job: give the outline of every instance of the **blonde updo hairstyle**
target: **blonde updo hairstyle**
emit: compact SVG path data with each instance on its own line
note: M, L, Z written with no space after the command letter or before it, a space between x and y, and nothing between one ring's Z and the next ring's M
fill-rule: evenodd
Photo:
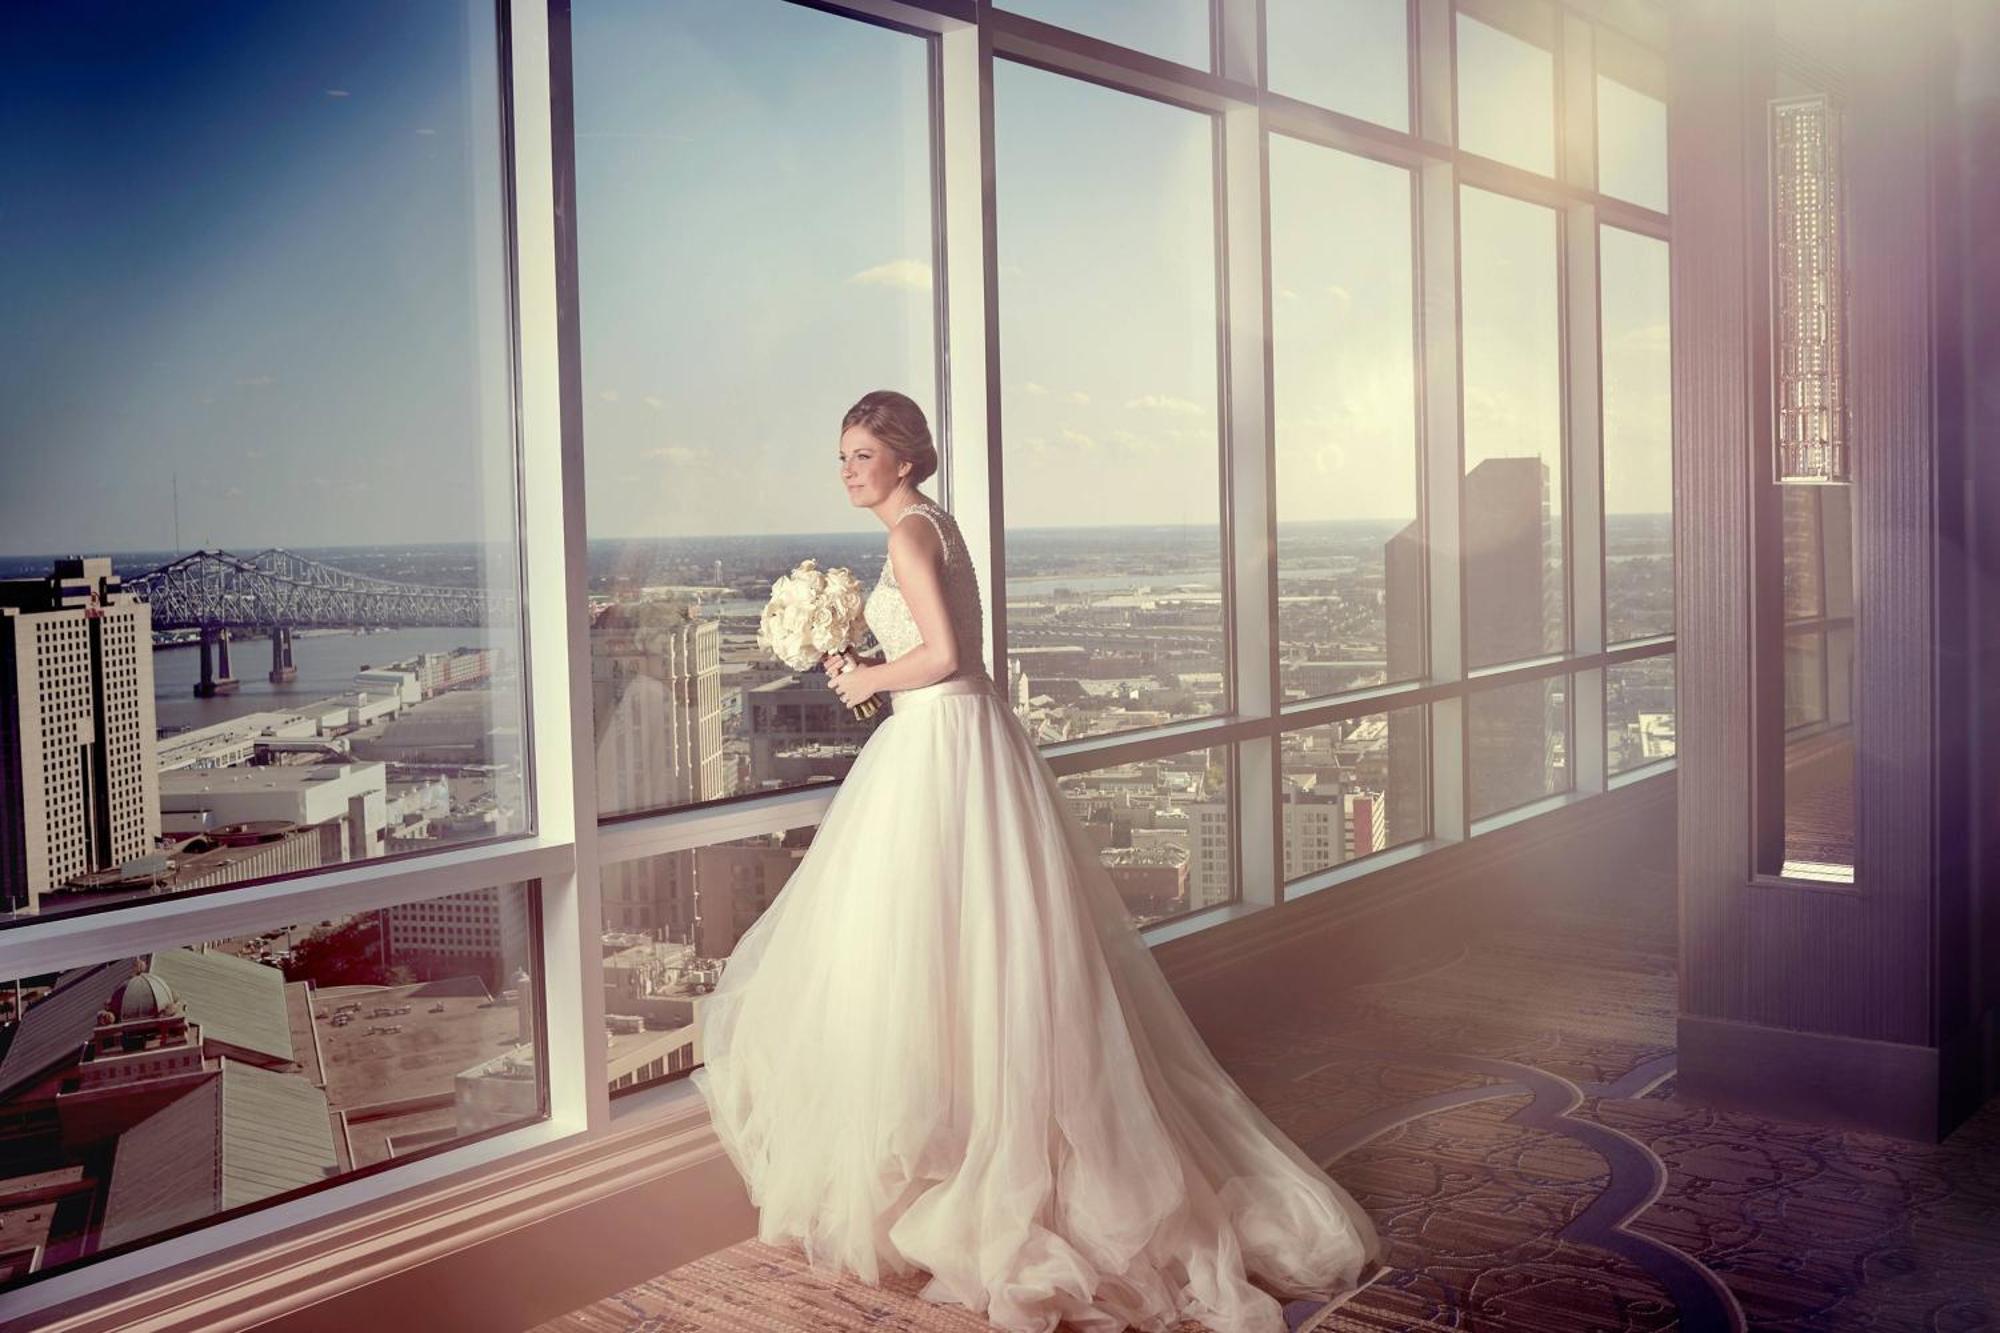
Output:
M921 408L908 396L892 390L878 390L866 394L849 409L842 420L841 432L860 426L886 447L898 460L913 465L905 480L914 488L936 473L938 456L926 418Z

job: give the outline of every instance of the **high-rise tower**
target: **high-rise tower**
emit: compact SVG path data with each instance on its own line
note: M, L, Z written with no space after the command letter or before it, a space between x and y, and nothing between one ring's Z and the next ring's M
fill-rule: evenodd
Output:
M0 581L0 912L40 912L46 897L79 875L113 868L153 852L160 830L150 610L145 603L123 590L108 558L60 559L48 578Z

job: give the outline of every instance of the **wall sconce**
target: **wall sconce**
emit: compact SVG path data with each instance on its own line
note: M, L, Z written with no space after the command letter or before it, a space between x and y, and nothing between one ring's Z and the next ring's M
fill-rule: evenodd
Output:
M1852 481L1845 386L1846 286L1842 260L1840 126L1838 111L1824 94L1774 99L1770 104L1772 322L1774 342L1775 480L1779 483L1846 484Z

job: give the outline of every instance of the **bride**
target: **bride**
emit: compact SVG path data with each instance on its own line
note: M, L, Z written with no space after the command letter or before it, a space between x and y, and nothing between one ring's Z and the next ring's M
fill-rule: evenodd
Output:
M851 505L868 508L886 525L888 560L864 607L880 658L828 657L831 686L847 704L884 693L893 707L864 744L791 879L737 944L700 1018L705 1063L692 1076L711 1106L715 1128L759 1211L759 1240L801 1246L809 1263L878 1284L883 1273L928 1272L923 1299L966 1306L1008 1331L1166 1329L1189 1317L1223 1333L1284 1333L1281 1295L1336 1300L1351 1295L1380 1250L1371 1219L1249 1100L1211 1055L1174 996L1047 765L982 663L982 595L954 517L915 489L937 469L922 409L906 396L884 390L863 396L841 423L840 467Z

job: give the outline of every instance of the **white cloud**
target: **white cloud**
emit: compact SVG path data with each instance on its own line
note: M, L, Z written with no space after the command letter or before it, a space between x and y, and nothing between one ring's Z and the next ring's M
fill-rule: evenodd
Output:
M656 396L652 395L647 395L642 398L642 402L646 405L654 409L663 411L665 407L663 400Z
M599 396L601 400L610 403L616 403L620 401L620 396L618 391L614 389L606 389L599 392Z
M1288 287L1284 287L1279 290L1280 299L1290 302L1300 300L1299 293L1293 289Z
M1035 381L1027 381L1020 386L1021 392L1030 396L1038 397L1045 396L1049 393L1046 387Z
M1335 284L1327 287L1327 294L1332 297L1343 306L1351 305L1353 295L1343 286Z
M236 384L240 387L266 387L274 385L278 382L275 376L267 375L239 379Z
M1125 405L1127 409L1156 410L1176 415L1199 416L1205 411L1199 404L1186 399L1172 396L1149 394L1128 401Z
M852 284L884 286L928 292L932 289L933 279L932 269L928 262L914 259L898 259L863 270L848 279Z
M324 91L327 98L343 99L350 96L350 90L330 88Z
M413 132L420 136L435 136L437 132L435 128L429 127L420 127Z
M1089 395L1081 390L1073 390L1067 396L1069 402L1079 405L1087 405L1090 401Z
M1070 427L1064 426L1059 432L1060 439L1069 444L1086 449L1094 449L1098 448L1098 443L1094 437Z
M645 457L681 465L689 464L702 460L705 456L705 451L698 448L681 445L671 445L648 450Z

